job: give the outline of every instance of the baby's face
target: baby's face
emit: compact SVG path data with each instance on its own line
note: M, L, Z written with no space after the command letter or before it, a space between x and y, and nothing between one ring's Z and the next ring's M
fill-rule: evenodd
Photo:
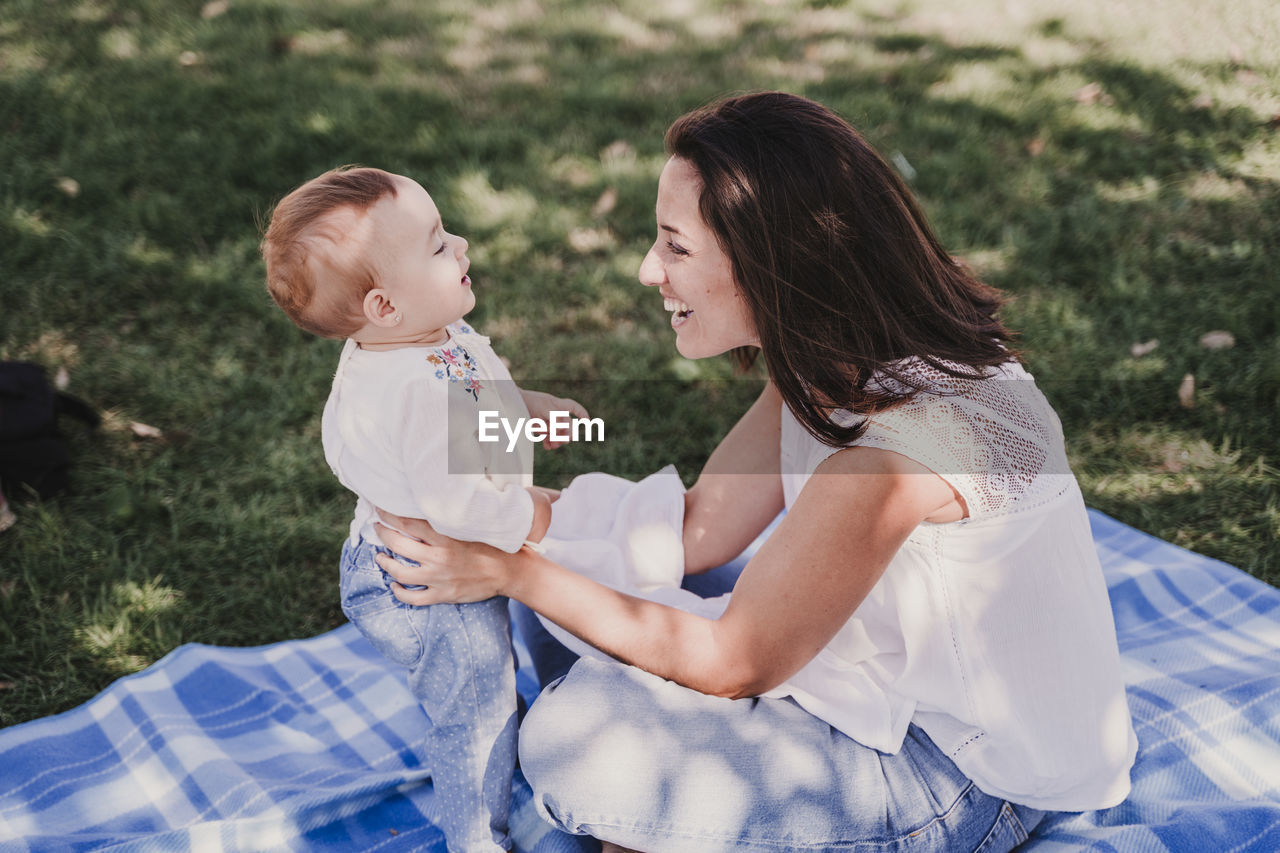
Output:
M466 240L445 230L438 210L430 195L416 181L396 175L397 195L382 198L368 210L369 239L365 245L368 258L378 272L378 286L387 292L401 318L395 329L397 337L431 339L438 336L445 326L460 319L475 307L475 299L467 273L470 263L466 255L468 244Z

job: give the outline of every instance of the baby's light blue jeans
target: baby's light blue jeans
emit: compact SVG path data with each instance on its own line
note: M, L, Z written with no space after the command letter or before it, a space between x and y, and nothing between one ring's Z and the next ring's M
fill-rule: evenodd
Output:
M582 658L563 675L570 653L543 632L528 609L514 603L514 614L541 678L554 677L528 711L520 731L521 768L532 786L537 810L557 828L638 849L674 853L681 851L858 851L862 853L1005 853L1024 841L1044 813L981 792L917 726L911 725L902 748L892 756L863 746L786 699L726 699L705 695L623 664ZM705 588L693 589L705 597L732 588L732 576L717 591L706 576L688 579Z
M390 579L375 562L376 553L391 553L362 539L358 546L344 545L341 567L341 602L345 615L383 656L408 668L408 685L429 718L423 745L439 807L436 821L445 834L449 851L463 853L509 849L508 823L516 749L517 725L515 671L506 598L497 598L471 604L412 607L397 600L390 589Z

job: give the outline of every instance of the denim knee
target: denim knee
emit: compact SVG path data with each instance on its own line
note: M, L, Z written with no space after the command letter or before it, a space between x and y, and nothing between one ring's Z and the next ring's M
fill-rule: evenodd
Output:
M541 781L552 777L565 758L578 752L582 746L576 721L579 709L574 706L574 695L579 692L574 685L565 686L566 676L562 676L545 687L530 706L520 727L519 740L520 765L536 794Z
M538 813L564 831L581 832L568 808L569 802L577 805L573 812L580 814L584 799L609 798L607 792L617 773L620 757L610 746L613 731L620 723L616 678L609 678L604 671L622 666L584 658L575 664L568 674L545 688L529 709L521 726L518 745L521 768L532 789Z

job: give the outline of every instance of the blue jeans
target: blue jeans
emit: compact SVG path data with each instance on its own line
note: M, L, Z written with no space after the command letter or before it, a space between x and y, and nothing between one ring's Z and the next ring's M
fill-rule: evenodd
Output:
M549 647L526 607L515 605L516 621L535 659L540 677L569 671L546 687L527 713L520 732L520 759L540 814L558 828L645 851L874 851L878 853L1005 853L1024 841L1044 813L984 794L913 724L899 752L889 756L860 744L800 708L791 699L726 699L708 696L622 664L584 659L571 664L571 652ZM732 587L732 575L717 589L713 578L702 576L685 585L704 597Z
M444 831L449 851L491 851L510 848L508 825L517 734L515 668L506 598L497 598L471 604L413 607L398 601L390 590L390 579L375 562L376 553L391 553L364 540L355 547L344 545L341 567L341 600L344 613L377 650L388 659L407 668L409 688L422 705L428 719L423 744L440 810L435 822Z

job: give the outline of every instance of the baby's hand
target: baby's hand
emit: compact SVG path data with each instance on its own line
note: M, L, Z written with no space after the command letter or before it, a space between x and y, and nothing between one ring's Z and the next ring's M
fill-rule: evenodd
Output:
M553 396L544 392L526 390L522 389L521 394L531 417L550 422L552 412L568 412L572 418L589 418L588 412L581 404L572 399ZM544 448L555 449L566 442L554 441L549 437L543 443Z

